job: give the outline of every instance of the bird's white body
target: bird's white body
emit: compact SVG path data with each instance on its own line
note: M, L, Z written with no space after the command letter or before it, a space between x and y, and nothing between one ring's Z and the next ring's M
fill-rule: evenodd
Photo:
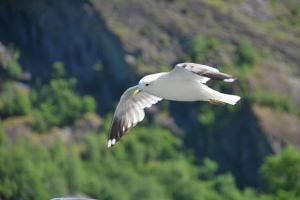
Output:
M186 80L184 85L183 83L182 85L182 77L176 76L171 76L170 77L168 73L164 74L159 74L160 76L152 84L145 88L146 89L144 90L153 95L160 97L164 99L176 101L193 101L206 100L204 97L202 88L204 85L194 80ZM175 91L173 92L170 91L170 88L175 88Z
M146 79L151 80L151 85L144 87L144 91L145 91L153 95L164 99L176 101L218 101L234 105L240 98L240 97L233 95L224 94L212 89L202 83L205 81L195 74L187 73L184 69L178 68L170 72L166 72L149 75L143 78ZM174 88L174 90L170 92L170 88ZM152 80L155 79L155 81Z

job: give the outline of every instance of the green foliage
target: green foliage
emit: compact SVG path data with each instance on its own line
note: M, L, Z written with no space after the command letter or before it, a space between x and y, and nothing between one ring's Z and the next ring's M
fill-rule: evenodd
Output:
M3 85L2 91L0 94L0 115L4 117L19 115L24 115L28 114L31 110L31 108L30 91L22 85L19 85L11 83L7 83Z
M4 197L6 199L46 199L50 197L47 196L47 192L44 186L43 187L44 183L41 178L41 171L33 160L30 154L29 149L24 149L24 145L19 144L11 147L7 146L5 148L1 147L0 150L0 191L1 197Z
M83 96L82 99L82 112L94 112L96 111L96 107L97 105L95 99L91 96Z
M265 186L267 191L272 194L276 194L278 199L299 199L300 197L300 154L298 150L291 146L287 146L280 154L274 155L269 157L263 165L261 169L263 176L264 181L266 185Z
M4 142L4 138L5 134L4 128L1 119L0 122L0 145Z
M0 72L1 72L0 78L9 79L15 79L20 78L20 77L22 74L22 69L18 61L20 56L19 52L14 50L4 49L4 52L1 52L0 55L0 66L1 64L3 68Z
M239 114L239 108L241 108L237 105L234 109L232 106L228 105L224 105L220 106L211 104L206 104L201 106L199 112L198 117L198 121L204 129L206 133L210 133L215 130L217 130L227 125L234 117L238 112Z
M219 45L219 41L213 38L208 37L204 37L200 35L197 35L192 41L190 46L188 56L189 54L189 59L197 63L204 63L207 55L209 52L210 51L214 49Z
M200 123L206 126L210 126L215 123L216 118L214 110L209 109L209 106L203 106L201 109L202 112L198 115L198 119Z
M299 31L299 27L300 13L300 6L299 1L289 0L291 1L285 1L284 5L281 5L280 2L281 1L275 1L277 2L272 5L278 8L276 9L281 8L282 10L282 6L285 8L286 12L282 13L276 17L277 22L280 21L284 26L294 30Z
M33 113L34 123L35 128L40 131L44 131L48 129L53 126L60 126L69 124L75 122L73 121L83 114L89 112L94 112L96 109L96 103L94 99L90 96L86 96L82 97L75 92L76 80L75 78L69 78L65 77L65 72L62 63L55 63L53 67L53 77L48 84L44 84L36 90L33 101L36 107Z
M206 157L203 161L203 166L199 167L199 173L201 177L201 178L206 179L212 179L216 174L216 170L217 172L218 167L217 163L207 158Z
M149 199L177 199L209 199L216 200L261 199L251 190L240 191L235 185L233 177L229 174L217 175L217 164L210 160L206 159L200 168L193 164L190 155L184 153L181 142L167 130L157 127L146 127L140 126L135 129L123 140L116 146L110 149L106 147L106 134L89 134L82 143L66 144L58 137L48 141L46 145L37 140L34 135L19 139L16 144L0 143L0 196L4 199L48 199L58 196L65 196L75 194L84 194L97 199L122 199L127 200ZM105 124L111 122L105 120Z
M242 40L238 43L236 51L236 63L238 66L245 67L254 65L258 60L259 58L258 50L252 45L250 41L246 40Z
M228 8L230 4L227 3L229 2L225 2L221 0L211 0L206 2L212 6L216 7L219 11L225 12L228 11L229 8ZM235 3L237 3L236 1Z
M262 105L270 107L275 109L279 111L290 112L294 111L294 105L293 101L289 97L282 95L278 93L272 93L259 90L255 93L255 94L253 98L254 101Z
M52 77L55 78L60 78L65 77L66 73L64 68L64 64L62 62L56 61L58 62L54 62L52 67L53 67Z

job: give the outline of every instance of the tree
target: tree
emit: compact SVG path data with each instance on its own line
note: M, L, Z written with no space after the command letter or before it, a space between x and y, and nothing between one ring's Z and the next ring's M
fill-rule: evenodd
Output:
M271 193L275 193L279 196L294 196L300 198L300 153L296 148L292 146L288 146L279 154L268 157L266 161L263 165L261 169L263 176L263 178L267 192Z
M35 128L40 131L44 131L48 129L53 126L60 126L67 125L73 123L75 119L79 118L83 114L89 112L94 112L96 109L96 103L93 97L89 96L85 96L81 97L75 90L77 81L75 78L69 78L65 76L65 72L62 63L55 63L53 66L53 77L48 84L44 84L34 91L35 94L33 100L34 104L37 105L33 113L34 123Z

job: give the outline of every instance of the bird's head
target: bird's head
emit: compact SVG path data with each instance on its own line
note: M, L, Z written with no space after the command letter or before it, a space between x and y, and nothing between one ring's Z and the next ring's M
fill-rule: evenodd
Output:
M134 95L136 95L142 91L146 91L150 90L153 85L153 83L159 76L159 74L153 74L145 76L139 81L138 88L135 92L134 90Z

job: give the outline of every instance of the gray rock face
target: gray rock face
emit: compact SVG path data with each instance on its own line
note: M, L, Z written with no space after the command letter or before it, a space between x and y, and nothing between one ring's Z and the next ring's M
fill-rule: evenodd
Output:
M50 73L52 63L56 61L60 61L64 62L69 72L74 75L83 83L89 83L94 76L94 66L99 63L103 65L104 69L117 84L121 84L130 79L130 74L126 63L124 60L124 52L120 41L107 27L99 13L95 11L88 1L66 1L62 2L42 1L23 1L19 2L9 1L5 1L0 4L0 19L1 25L0 40L6 44L13 44L21 53L21 62L25 69L34 75L46 75Z

